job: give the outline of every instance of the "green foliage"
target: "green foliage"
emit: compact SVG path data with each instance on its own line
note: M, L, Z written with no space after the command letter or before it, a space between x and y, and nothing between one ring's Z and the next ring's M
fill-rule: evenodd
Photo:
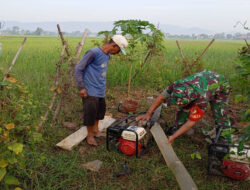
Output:
M250 80L249 75L250 77L250 47L247 43L247 46L241 47L243 48L238 51L238 57L236 61L235 62L235 72L232 76L232 81L237 84L239 93L245 97L246 98L245 101L249 101L250 99L250 87L249 89Z
M17 170L24 169L26 164L26 160L24 156L25 146L34 145L36 140L33 136L35 133L34 122L32 119L32 112L36 107L33 101L33 97L22 84L19 83L18 80L12 77L8 76L6 80L0 84L0 149L0 189L1 187L1 183L7 185L19 185L19 180L14 176L18 174ZM0 78L2 78L2 74L0 72Z
M98 32L98 36L104 35L105 37L103 41L103 44L109 43L108 42L112 35L113 35L117 32L113 29L112 31L102 31Z
M164 34L151 23L147 21L137 20L121 20L114 22L114 26L112 30L110 31L101 31L97 34L106 36L103 42L104 44L108 42L108 40L111 36L115 34L120 33L123 35L128 37L129 43L128 51L130 56L135 55L131 57L136 57L135 52L143 46L145 46L147 50L151 50L154 52L158 52L163 50L164 48L163 41L164 43ZM92 40L95 44L96 45L101 45L96 40Z
M2 168L1 166L0 171L0 182L2 180L6 173L6 168ZM5 162L6 162L6 161L5 160Z
M16 177L8 175L5 177L5 183L9 185L18 185L21 183L19 181Z
M242 121L250 121L249 101L250 99L250 90L249 86L250 82L250 47L248 43L246 41L246 46L243 46L238 52L238 58L235 63L235 72L232 76L231 78L233 82L237 85L237 89L234 90L238 90L240 94L236 95L235 98L235 102L237 103L242 102L247 104L248 106L247 110L244 110L242 114ZM249 125L244 129L242 129L246 132L242 135L241 139L242 139L239 144L238 151L239 154L243 149L243 147L245 143L250 141L250 125Z
M141 46L145 44L148 50L155 50L153 51L165 49L163 43L164 39L164 34L151 23L147 21L137 20L121 20L114 22L114 26L113 31L120 31L122 35L130 37L129 38L129 46L132 50L132 51L137 47L138 43L141 43Z
M250 47L246 42L246 46L242 47L242 48L238 53L238 58L235 63L236 64L235 68L235 72L232 76L232 81L236 83L237 85L237 89L240 89L239 94L235 98L235 102L239 102L241 101L247 103L249 108L250 94L250 90L249 86L250 82ZM250 114L248 110L246 110L243 115L243 120L246 121L250 121Z
M193 159L197 158L197 159L201 160L201 156L199 152L194 152L196 153L191 154L191 158Z
M130 62L130 67L128 73L128 95L130 91L130 86L132 79L132 74L139 73L142 69L144 65L152 55L159 54L164 48L163 41L164 43L164 34L151 23L147 21L137 20L120 20L115 22L112 31L100 31L97 35L105 35L104 43L107 43L109 38L113 35L118 33L126 36L129 42L129 46L126 50L128 56L124 57L118 56L118 61L120 62L125 60ZM147 56L140 58L142 54Z
M250 125L248 125L247 129L246 127L246 131L241 137L242 139L240 143L239 142L238 150L239 154L242 150L243 152L244 147L244 143L247 142L249 142L250 140Z

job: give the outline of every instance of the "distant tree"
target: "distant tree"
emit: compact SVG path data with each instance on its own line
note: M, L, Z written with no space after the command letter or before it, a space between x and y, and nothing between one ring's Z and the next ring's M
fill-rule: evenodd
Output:
M0 31L4 26L4 22L0 22ZM1 35L1 31L0 33Z
M200 34L201 39L208 39L208 35L203 33L204 34Z
M44 31L42 28L39 27L35 30L34 35L43 35Z
M196 36L193 32L192 37L192 39L196 39Z
M72 35L75 36L81 36L82 34L82 32L80 31L76 31L72 32Z
M4 22L0 22L0 29L2 29L4 27L5 23Z
M31 35L33 33L31 31L27 30L25 31L25 35Z
M234 34L234 39L240 39L241 33L238 32Z
M169 33L165 33L165 37L168 38L172 35Z
M233 39L233 35L231 34L227 34L226 36L226 40L227 38L228 40Z
M247 39L250 39L250 33L245 34L247 35Z
M7 28L1 32L4 34L12 34L12 30L10 28Z
M12 29L12 34L17 35L19 34L19 29L21 29L17 26L13 26Z
M214 38L217 39L225 39L225 33L218 33L214 35Z

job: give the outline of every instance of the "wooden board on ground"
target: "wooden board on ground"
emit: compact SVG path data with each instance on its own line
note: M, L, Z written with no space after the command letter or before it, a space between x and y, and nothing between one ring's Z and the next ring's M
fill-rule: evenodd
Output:
M55 145L63 149L68 150L72 150L73 147L76 146L82 141L86 138L87 134L87 128L84 126L78 130L64 139L60 142ZM100 132L105 131L107 127L108 127L113 123L115 122L115 119L109 116L105 116L105 118L104 119L99 121L99 125L98 126Z
M162 103L154 112L151 118L151 120L156 121L160 118L161 111L162 107Z
M152 127L151 130L150 130L162 154L168 166L172 171L176 178L179 185L182 190L196 190L198 189L196 185L188 172L183 164L178 158L175 153L171 145L170 144L166 144L167 140L168 140L165 134L160 125L156 122Z

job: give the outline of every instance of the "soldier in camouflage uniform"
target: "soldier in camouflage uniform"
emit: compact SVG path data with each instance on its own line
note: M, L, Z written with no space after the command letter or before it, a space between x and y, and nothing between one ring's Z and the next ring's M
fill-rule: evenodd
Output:
M195 123L197 121L201 119L207 107L208 103L212 106L211 107L215 121L216 128L221 127L225 130L229 130L231 125L228 115L227 117L228 101L228 97L231 91L230 85L228 80L222 75L217 74L217 73L205 70L201 72L194 74L183 79L178 80L168 86L157 98L148 111L145 115L137 117L137 120L146 120L150 119L152 113L162 102L166 101L171 104L178 105L179 109L176 115L176 119L174 123L175 127L179 128L174 135L170 136L169 141L171 143L179 136L189 130ZM231 141L229 136L227 141Z

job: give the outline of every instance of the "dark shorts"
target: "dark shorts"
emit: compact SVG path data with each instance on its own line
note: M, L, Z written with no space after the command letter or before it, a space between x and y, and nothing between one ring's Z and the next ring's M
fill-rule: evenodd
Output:
M87 97L82 99L83 105L83 115L84 125L87 126L93 126L96 120L100 120L104 119L105 114L106 110L106 107L105 98L101 98L90 96Z

